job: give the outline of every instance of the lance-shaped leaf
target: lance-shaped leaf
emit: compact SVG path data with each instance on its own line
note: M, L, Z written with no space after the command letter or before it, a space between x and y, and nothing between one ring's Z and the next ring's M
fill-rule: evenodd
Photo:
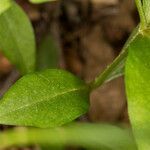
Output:
M67 123L75 119L81 115L87 112L89 103L88 100L89 96L89 92L88 88L84 82L73 75L65 71L59 70L55 70L47 70L39 73L35 73L24 76L13 85L4 96L0 102L0 124L16 125L41 127L43 128L59 126Z
M126 64L125 74L126 84L126 88L128 100L128 109L131 122L133 129L134 134L139 148L139 150L148 150L150 146L150 95L150 36L144 33L140 34L139 34L131 44L129 47L129 52ZM145 135L145 138L142 137ZM147 135L144 134L146 133Z
M6 11L0 15L0 48L4 54L21 72L23 74L33 71L35 67L35 41L32 27L30 22L23 10L15 3L12 2L12 4L10 8Z

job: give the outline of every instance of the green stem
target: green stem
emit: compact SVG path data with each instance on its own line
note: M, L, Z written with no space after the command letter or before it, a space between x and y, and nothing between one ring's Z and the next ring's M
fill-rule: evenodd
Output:
M144 13L142 4L141 0L135 0L136 5L139 13L142 30L143 29L146 27L147 23L146 18Z
M121 54L113 61L113 63L108 66L99 76L95 78L95 80L90 83L90 86L92 90L93 90L99 87L107 80L110 75L111 74L112 74L114 70L118 65L124 61L127 55L127 51L125 50L123 50Z
M122 51L116 59L102 72L99 76L95 78L95 80L90 83L89 84L91 90L93 90L99 87L105 82L106 82L111 75L117 70L118 66L122 65L123 63L122 69L124 66L125 62L128 52L127 50L129 46L132 42L137 36L139 33L139 28L140 28L138 25L137 27L133 32L129 38L124 46Z

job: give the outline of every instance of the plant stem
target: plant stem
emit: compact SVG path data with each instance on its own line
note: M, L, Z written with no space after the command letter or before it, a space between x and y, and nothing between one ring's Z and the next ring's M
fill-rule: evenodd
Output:
M139 25L138 25L133 32L127 41L123 48L121 53L119 55L105 70L97 77L90 83L89 84L90 89L93 90L99 87L105 82L107 81L112 74L116 71L119 66L120 66L123 68L125 63L126 58L128 53L127 49L132 42L138 35L140 33L139 30L140 30L139 27L140 29ZM124 65L122 66L120 65Z
M135 0L136 5L139 13L142 30L143 29L146 27L147 23L146 18L144 13L142 4L141 0Z
M102 72L99 76L95 78L95 80L90 83L90 86L92 90L93 90L101 86L107 79L110 75L111 74L112 74L114 70L118 65L124 61L125 61L125 59L127 55L127 51L125 50L123 50L121 54L113 61L113 63L108 66L104 71L105 72Z

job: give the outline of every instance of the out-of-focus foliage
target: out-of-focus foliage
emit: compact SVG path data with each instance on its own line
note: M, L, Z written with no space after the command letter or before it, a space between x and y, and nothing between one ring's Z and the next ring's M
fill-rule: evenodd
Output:
M14 2L12 2L11 7L4 12L0 15L0 48L4 55L19 69L22 74L25 74L34 71L35 67L35 40L33 30L30 22L24 11Z
M86 124L82 123L84 124L75 124L64 127L57 128L53 129L38 129L16 128L16 130L12 130L4 132L5 133L0 133L0 148L3 148L15 145L18 146L37 144L43 145L58 146L79 146L90 149L96 149L107 150L105 149L114 150L136 150L136 147L133 139L128 130L113 126L109 125L91 124Z
M38 49L37 58L37 70L40 70L52 68L56 68L58 67L59 57L59 52L58 48L55 43L54 39L49 35L47 36L46 36L40 44Z
M48 2L57 1L55 0L29 0L30 2L35 3L41 3Z
M0 3L0 15L5 11L11 6L11 0L1 0Z

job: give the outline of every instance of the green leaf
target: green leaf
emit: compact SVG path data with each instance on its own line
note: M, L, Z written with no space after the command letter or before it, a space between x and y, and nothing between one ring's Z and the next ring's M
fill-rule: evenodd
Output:
M148 24L150 24L150 0L143 0L143 10L145 14L146 19Z
M11 0L1 0L0 3L0 15L9 8L10 8L11 4Z
M23 74L34 71L35 67L35 40L32 27L30 22L23 10L15 3L12 3L12 6L6 11L2 14L0 16L0 48L4 54L21 72Z
M146 33L140 33L136 38L131 44L129 47L129 52L126 64L125 75L126 84L126 88L128 100L128 109L131 122L133 129L134 134L139 148L139 150L148 150L150 147L150 141L149 143L150 135L150 126L149 128L150 122L150 36L146 35L144 34ZM145 133L149 134L147 138L143 138L144 133Z
M43 145L60 146L58 145L67 146L80 146L85 148L98 149L105 148L104 150L108 149L113 150L136 150L136 147L133 139L131 135L127 129L121 129L121 128L110 125L101 124L87 124L84 123L80 124L74 124L64 127L57 128L55 129L30 129L18 128L14 130L6 131L4 133L0 133L0 148L3 149L12 146L16 145L19 146L37 144Z
M48 2L57 1L55 0L29 0L30 2L35 3L41 3Z
M88 111L89 101L88 102L89 96L89 90L85 83L70 73L62 70L57 70L46 70L42 72L30 74L25 76L16 82L16 84L12 86L4 96L0 102L0 123L3 124L11 125L32 126L44 128L59 126L70 122Z
M58 66L59 59L57 58L59 58L58 54L59 56L59 51L56 45L54 40L53 39L50 35L49 35L45 37L41 43L38 49L37 60L37 69L40 70L53 68L57 68Z

